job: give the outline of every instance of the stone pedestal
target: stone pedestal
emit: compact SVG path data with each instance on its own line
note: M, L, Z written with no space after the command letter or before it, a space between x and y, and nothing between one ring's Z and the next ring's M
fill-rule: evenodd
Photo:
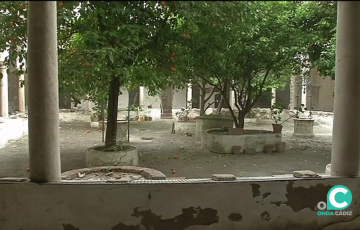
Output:
M313 128L314 123L314 119L302 118L295 118L294 121L294 131L293 136L295 137L306 138L310 138L314 137Z

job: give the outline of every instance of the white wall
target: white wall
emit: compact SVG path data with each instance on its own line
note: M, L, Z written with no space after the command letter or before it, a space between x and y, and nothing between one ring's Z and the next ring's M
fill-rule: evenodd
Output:
M187 91L185 87L184 89L180 89L176 90L175 91L173 98L173 109L179 109L183 107L186 108L187 102L186 100L187 96Z
M118 108L121 109L126 109L128 108L129 92L125 89L123 88L121 89L122 95L119 95L118 100Z
M334 99L333 95L335 88L335 81L330 78L331 77L326 77L320 76L320 75L316 68L313 68L310 73L312 86L319 86L319 106L318 110L327 112L331 112L333 111ZM309 95L311 95L310 92Z
M360 218L355 218L360 215L360 178L349 178L302 180L292 178L288 180L277 180L265 178L248 178L241 181L224 183L199 181L195 182L171 183L162 180L156 183L122 184L107 183L99 184L44 184L40 185L26 182L18 182L12 183L0 180L0 229L9 230L34 230L41 229L64 230L100 230L117 230L128 229L139 230L143 229L166 230L178 229L185 230L236 230L240 229L255 230L262 230L275 229L279 230L308 229L354 229L360 227ZM325 201L329 190L336 185L344 185L351 190L353 198L352 203L345 211L352 211L352 216L318 216L316 207L318 202Z
M152 105L152 108L155 109L160 109L161 100L159 95L151 96L148 94L149 90L148 89L144 87L144 95L143 102L144 108L148 108L148 106Z

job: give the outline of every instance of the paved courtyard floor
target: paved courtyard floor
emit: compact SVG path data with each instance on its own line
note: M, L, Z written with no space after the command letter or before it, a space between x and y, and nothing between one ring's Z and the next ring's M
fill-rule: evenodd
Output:
M285 154L274 154L269 155L264 153L250 155L215 154L201 148L200 143L196 141L194 137L187 136L183 134L170 134L173 120L162 120L147 122L131 122L130 133L130 143L139 149L139 166L153 168L161 171L169 177L207 178L216 173L229 173L238 176L268 176L282 174L290 174L295 170L312 170L318 173L324 173L325 167L330 161L332 126L327 122L316 122L314 129L316 137L312 139L297 139L292 137L293 122L285 122L283 130L283 139L287 144ZM62 122L60 127L62 172L73 169L85 167L85 150L95 145L102 145L101 134L97 129L91 128L89 122ZM28 177L28 137L24 136L20 140L10 141L6 147L0 149L0 177L14 176L19 177ZM256 129L271 130L271 120L264 120L246 119L245 129ZM152 137L153 141L143 140L142 137ZM176 174L172 174L172 169L176 169Z

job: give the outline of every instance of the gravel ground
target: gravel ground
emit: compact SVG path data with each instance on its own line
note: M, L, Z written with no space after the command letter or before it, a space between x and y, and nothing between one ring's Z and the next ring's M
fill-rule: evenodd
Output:
M173 120L166 120L146 122L131 122L130 137L131 145L138 147L140 166L152 168L159 170L169 177L207 178L216 173L229 173L238 176L268 176L280 174L289 174L296 170L312 170L318 173L324 173L325 167L330 161L332 124L330 118L322 119L317 116L314 130L316 137L312 139L297 139L292 137L292 122L285 123L283 130L283 139L287 144L285 154L266 154L246 155L216 154L200 148L200 143L193 138L182 134L170 134ZM95 145L101 145L101 133L96 129L90 127L89 122L63 122L60 127L62 172L85 167L85 150ZM0 177L14 176L19 177L28 177L28 136L24 137L18 140L12 141L4 148L0 150ZM271 130L271 120L263 120L247 119L245 128L252 129ZM151 137L151 141L141 139ZM175 168L176 174L172 173Z

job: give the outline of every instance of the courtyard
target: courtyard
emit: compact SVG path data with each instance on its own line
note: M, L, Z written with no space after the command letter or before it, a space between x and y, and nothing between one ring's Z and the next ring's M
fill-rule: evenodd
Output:
M330 163L332 132L332 116L315 116L314 133L316 137L305 139L292 137L293 129L292 119L284 123L283 134L283 140L286 144L286 152L269 154L259 153L251 155L217 154L201 148L201 144L192 136L177 132L171 135L172 122L176 123L176 119L165 119L146 122L131 121L130 126L130 144L138 148L139 158L139 166L156 169L162 172L169 178L209 178L213 174L232 174L238 177L260 177L278 175L291 174L296 170L311 170L320 174L324 173L326 165ZM73 114L60 113L60 121L61 171L63 172L74 169L85 168L85 149L97 145L102 145L102 134L97 128L91 128L86 114ZM0 149L0 177L28 177L27 170L29 166L28 137L26 135L19 139L10 141L4 148ZM246 129L271 130L272 119L246 119Z

